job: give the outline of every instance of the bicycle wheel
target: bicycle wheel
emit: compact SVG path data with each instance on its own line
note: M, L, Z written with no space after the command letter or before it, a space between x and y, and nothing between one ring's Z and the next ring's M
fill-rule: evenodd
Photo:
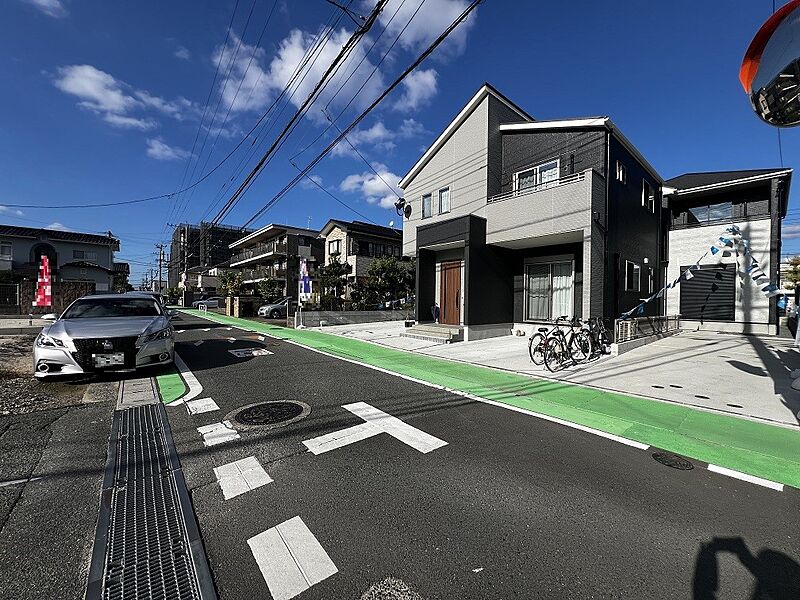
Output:
M549 371L554 372L560 368L564 360L566 354L563 342L556 338L551 338L545 341L543 356L544 354L544 364Z
M529 339L528 349L530 358L533 363L540 366L544 363L544 348L545 338L541 333L537 333Z
M570 353L573 360L578 363L584 363L588 361L592 355L593 349L592 337L587 330L583 329L575 333L575 334L570 341Z

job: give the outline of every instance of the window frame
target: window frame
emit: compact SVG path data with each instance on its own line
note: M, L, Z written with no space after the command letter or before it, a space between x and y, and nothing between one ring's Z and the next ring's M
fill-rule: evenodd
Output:
M73 249L72 253L73 255L73 260L87 260L85 261L97 260L97 251L93 250L83 250ZM78 256L79 253L82 256Z
M626 292L634 292L641 293L641 265L629 260L625 260L624 290ZM635 288L628 285L628 267L629 265L633 267L633 273L635 277Z
M642 206L655 215L655 206L656 202L655 193L655 189L647 179L642 179Z
M439 189L438 192L438 214L446 214L450 212L451 208L451 191L450 186L446 186ZM447 193L447 210L442 210L442 193L446 191Z
M574 316L576 308L575 297L576 274L575 269L575 258L571 255L557 255L541 257L529 258L524 260L523 269L524 282L523 289L523 322L530 323L549 321L553 320L553 266L557 264L570 263L571 267L571 271L570 292L569 296L570 302L570 316ZM528 286L529 280L528 271L529 267L547 265L549 272L549 281L550 295L548 307L550 315L544 318L529 318L529 290Z
M556 186L561 178L561 172L560 155L539 163L527 166L513 173L512 180L512 191L519 192L526 190L532 190L545 189ZM542 167L550 164L555 162L555 168L557 175L556 179L548 181L543 183L541 179ZM521 189L519 183L520 176L530 172L535 172L534 183Z
M616 160L616 180L624 185L627 183L627 175L626 168L623 162L619 160Z
M328 240L328 255L331 256L335 254L341 255L341 239L334 240ZM335 246L335 250L332 249L333 246Z
M427 194L423 194L421 198L421 218L424 219L431 218L433 215L432 196L432 192ZM425 202L427 198L428 202L428 213L426 216L425 206Z
M6 257L11 258L13 255L13 247L12 242L0 242L0 257ZM4 253L2 250L7 247L8 249L8 253Z

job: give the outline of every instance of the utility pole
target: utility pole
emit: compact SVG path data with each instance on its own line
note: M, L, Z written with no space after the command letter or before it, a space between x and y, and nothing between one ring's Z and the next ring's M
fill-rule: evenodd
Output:
M154 246L159 250L158 263L158 272L159 278L158 293L163 293L163 270L164 248L164 244L163 243L157 244Z

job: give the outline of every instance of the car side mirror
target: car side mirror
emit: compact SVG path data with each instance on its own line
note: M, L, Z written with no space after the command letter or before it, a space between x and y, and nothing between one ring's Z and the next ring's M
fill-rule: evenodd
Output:
M54 321L58 319L59 315L56 313L48 313L50 314L45 314L40 317L41 320L50 321Z
M174 309L169 309L167 312L168 319L172 319L178 315L178 311Z

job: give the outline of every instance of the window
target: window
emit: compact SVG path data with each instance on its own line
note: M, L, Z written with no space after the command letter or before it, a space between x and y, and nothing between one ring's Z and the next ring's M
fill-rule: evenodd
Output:
M439 190L439 214L446 213L450 211L450 191L449 187Z
M642 206L644 207L649 211L655 213L655 194L654 189L647 180L643 180L642 201Z
M422 197L422 218L428 218L432 216L432 194L427 194Z
M525 273L526 319L530 321L555 319L560 316L571 316L573 311L573 261L561 261L531 264L527 265Z
M652 267L648 268L648 294L652 295L654 291L654 270Z
M721 203L694 207L689 208L686 217L686 224L691 225L706 224L721 221L730 220L733 216L733 207L731 202L725 202Z
M328 251L329 255L335 254L339 254L341 250L341 240L333 240L328 242Z
M626 261L625 278L625 291L629 291L640 292L640 266L630 261Z
M620 161L616 161L616 180L624 184L626 183L626 169L624 165Z
M517 191L536 187L547 188L557 184L559 177L559 159L555 159L547 162L514 174L514 189Z
M12 257L12 247L10 242L2 242L0 245L0 256L5 257Z
M77 250L73 250L73 259L90 260L97 260L97 251Z

